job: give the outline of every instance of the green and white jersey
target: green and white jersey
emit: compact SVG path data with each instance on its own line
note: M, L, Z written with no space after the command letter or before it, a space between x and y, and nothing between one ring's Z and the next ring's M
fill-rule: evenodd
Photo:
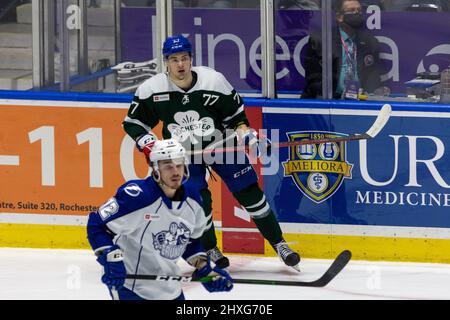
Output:
M205 147L223 137L223 130L228 129L233 129L240 123L248 123L245 113L242 99L222 74L210 68L204 67L193 67L192 71L197 75L197 80L194 86L188 91L184 91L172 82L167 73L160 73L144 82L137 90L127 115L123 123L125 131L134 139L149 132L162 120L163 126L163 139L176 138L186 149Z

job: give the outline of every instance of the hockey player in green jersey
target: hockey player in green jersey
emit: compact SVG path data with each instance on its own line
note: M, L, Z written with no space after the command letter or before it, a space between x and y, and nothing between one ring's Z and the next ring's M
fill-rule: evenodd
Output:
M203 150L209 145L214 144L223 139L227 130L234 129L237 143L255 150L262 141L258 140L255 130L251 129L246 116L242 99L221 73L209 68L192 66L192 47L188 39L180 35L167 38L162 47L168 72L157 74L143 83L137 90L123 124L124 129L130 137L134 139L139 150L144 153L148 161L153 146L157 138L151 130L161 121L163 125L163 138L175 138L188 150ZM285 264L298 270L300 256L290 249L283 237L281 229L274 213L267 202L264 194L257 183L258 178L248 158L236 151L234 159L238 158L244 161L231 161L207 163L202 159L192 158L189 167L191 179L197 185L203 200L203 206L208 222L208 227L202 238L203 245L211 259L218 267L225 268L229 266L229 261L218 249L212 217L212 198L205 178L206 172L211 167L223 180L241 206L246 209L264 238L268 240L280 258Z

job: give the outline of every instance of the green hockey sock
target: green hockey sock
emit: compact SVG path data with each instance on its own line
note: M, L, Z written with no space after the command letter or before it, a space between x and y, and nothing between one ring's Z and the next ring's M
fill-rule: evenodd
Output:
M201 242L205 250L207 251L217 246L217 238L215 234L215 230L214 225L212 219L212 197L211 193L208 189L204 189L199 192L202 197L203 203L203 207L207 220L207 224L212 226L206 231L205 231L201 238Z
M253 220L256 225L258 229L265 239L266 239L272 244L280 242L283 238L282 231L273 211L271 209L268 215L262 218L253 218Z
M274 213L267 202L264 194L257 183L256 183L243 190L233 193L234 196L239 203L247 210L263 237L272 243L277 243L282 240L282 231Z

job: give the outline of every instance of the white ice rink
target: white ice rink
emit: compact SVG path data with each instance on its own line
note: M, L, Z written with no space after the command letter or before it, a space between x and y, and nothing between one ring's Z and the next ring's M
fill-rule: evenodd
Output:
M398 299L450 299L450 265L439 264L352 261L326 288L284 287L278 285L274 291L274 286L237 284L231 292L210 294L198 283L186 284L184 290L186 299L195 300L217 299L252 300L306 300L319 299L323 300ZM41 299L74 300L95 300L110 299L106 288L100 281L101 269L91 251L77 250L8 249L0 249L0 300L18 299L31 300ZM309 281L318 278L328 267L331 261L325 260L303 259L301 263L302 273L299 274L283 265L277 258L266 258L243 256L231 256L231 274L236 278L247 278ZM183 262L180 267L187 273L192 269Z

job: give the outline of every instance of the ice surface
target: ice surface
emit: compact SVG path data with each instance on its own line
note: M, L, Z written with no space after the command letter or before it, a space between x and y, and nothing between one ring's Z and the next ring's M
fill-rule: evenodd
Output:
M274 291L274 286L237 284L231 292L210 294L198 283L187 283L184 288L186 299L199 300L222 299L247 300L309 300L316 299L327 300L342 299L346 300L377 299L450 299L450 265L442 264L408 263L352 261L326 288L285 287L278 285ZM85 299L89 300L110 299L107 288L100 282L101 268L92 252L87 250L6 249L0 249L0 300L17 299L47 299L70 300ZM285 266L276 258L230 255L231 264L230 271L234 278L244 278L294 280L308 281L318 278L328 267L331 261L327 260L303 259L301 263L302 272L299 273ZM179 262L184 274L189 274L193 269L183 262Z

